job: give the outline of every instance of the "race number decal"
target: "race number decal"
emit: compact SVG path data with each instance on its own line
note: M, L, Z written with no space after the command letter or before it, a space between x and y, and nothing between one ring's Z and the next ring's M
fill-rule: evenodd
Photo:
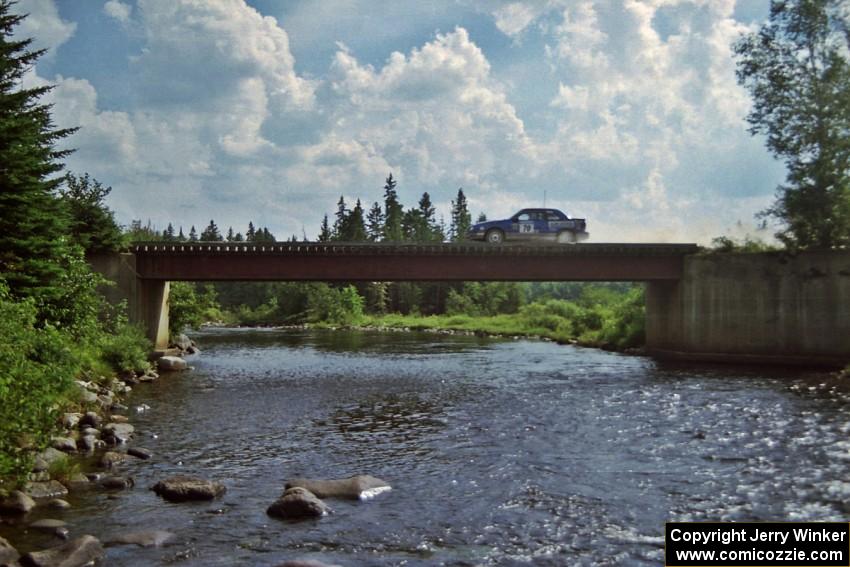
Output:
M519 232L522 233L533 233L534 231L534 224L532 223L520 223L519 228Z

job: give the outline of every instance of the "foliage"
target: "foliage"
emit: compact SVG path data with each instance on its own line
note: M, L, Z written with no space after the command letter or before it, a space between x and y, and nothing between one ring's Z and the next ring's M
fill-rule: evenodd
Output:
M143 373L151 367L148 358L152 346L146 337L144 332L141 328L125 323L121 323L113 333L103 333L97 345L101 357L114 371L125 372Z
M850 246L850 58L850 13L842 9L845 0L772 0L769 21L759 30L742 37L734 48L739 58L737 73L739 82L749 90L753 98L753 106L748 118L752 134L766 134L768 149L787 166L786 184L779 188L776 201L765 213L779 219L785 227L776 235L783 243L793 248Z
M72 385L72 379L79 369L79 364L73 353L74 342L71 336L50 325L38 327L37 322L38 311L34 299L14 301L5 283L0 283L0 398L3 402L0 406L0 479L20 479L29 469L31 451L45 446L55 425L59 401Z
M452 201L451 222L449 233L449 239L452 241L459 241L463 239L471 226L471 214L468 208L467 200L463 192L462 188L459 187L456 199Z
M354 286L347 286L340 289L334 288L326 284L319 283L308 287L307 298L308 321L315 323L321 322L334 325L348 325L358 323L363 315L363 300Z
M170 329L172 335L176 335L182 332L187 328L197 328L207 320L206 316L210 310L218 309L215 290L213 286L208 284L198 292L193 284L186 282L171 282L168 298Z
M753 253L775 251L776 247L765 242L759 239L746 236L742 239L736 239L724 236L720 236L712 239L711 251L724 253L739 252L746 252Z
M123 236L120 228L114 218L114 213L106 206L104 199L112 191L111 187L104 188L101 183L86 173L81 178L69 173L65 177L66 187L61 196L70 217L69 227L71 242L82 247L88 253L115 252L123 246ZM173 237L173 227L169 226Z
M39 104L39 99L53 88L47 85L28 89L21 87L24 75L45 51L29 51L32 40L13 40L14 29L24 17L9 13L13 3L7 0L0 0L0 278L5 279L11 293L14 297L33 297L39 300L48 300L61 292L56 281L62 270L60 263L68 243L60 237L65 233L67 220L63 207L53 193L63 179L54 176L64 166L58 161L70 152L56 150L54 145L74 131L69 129L54 130L48 105Z
M396 189L397 184L390 172L386 180L384 188L384 216L383 239L385 241L394 242L401 241L403 237L402 226L403 209L398 199L398 195Z

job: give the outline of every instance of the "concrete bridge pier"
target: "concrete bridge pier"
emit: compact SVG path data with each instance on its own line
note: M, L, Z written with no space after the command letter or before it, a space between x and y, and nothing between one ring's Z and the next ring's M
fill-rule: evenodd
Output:
M136 316L131 319L142 324L147 333L148 338L153 342L156 351L164 351L168 348L169 334L169 302L168 302L170 282L161 280L144 280L140 279L137 283L137 297Z

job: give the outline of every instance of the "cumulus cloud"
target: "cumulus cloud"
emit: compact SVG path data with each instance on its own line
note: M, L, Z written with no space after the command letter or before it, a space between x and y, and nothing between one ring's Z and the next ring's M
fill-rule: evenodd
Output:
M125 24L129 22L132 11L132 6L119 0L109 0L104 5L103 9L106 14L123 24Z
M62 19L53 0L21 0L14 6L15 12L28 15L15 30L15 38L30 38L34 40L32 45L36 49L48 49L47 57L51 57L56 49L72 37L76 29L76 24Z

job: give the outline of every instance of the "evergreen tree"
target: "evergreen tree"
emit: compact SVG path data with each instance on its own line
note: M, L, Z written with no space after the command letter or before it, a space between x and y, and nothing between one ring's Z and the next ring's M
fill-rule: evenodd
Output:
M173 226L170 221L163 235L163 240L169 242L173 242L177 240L175 235Z
M379 241L383 235L384 225L384 216L380 205L378 202L374 202L367 216L367 232L368 240L375 242Z
M226 238L226 242L230 242L234 241L235 236L234 233L232 226L230 226L227 233Z
M195 228L193 224L190 229L189 235L189 239L188 237L189 242L197 242L198 240L197 233Z
M734 47L739 58L737 73L739 82L749 90L753 98L753 106L748 118L751 134L766 134L768 148L777 157L783 159L787 169L786 184L778 188L777 201L764 213L779 219L785 227L776 236L791 248L850 246L850 11L845 0L772 0L768 22L758 31L744 36Z
M386 180L384 188L385 193L384 204L384 225L383 236L385 241L401 241L403 238L402 226L403 208L399 202L396 187L396 183L391 172Z
M348 214L348 210L343 196L341 195L337 205L337 211L335 215L336 219L332 231L332 238L335 240L344 240L346 231L346 222Z
M46 300L62 296L57 283L63 271L62 262L69 249L62 236L66 233L68 220L62 205L54 193L63 179L54 175L64 167L60 160L70 152L56 150L54 145L75 130L71 129L54 129L49 106L38 102L53 87L43 86L27 89L21 87L21 81L25 73L33 67L45 50L29 50L32 39L12 40L13 30L24 17L10 13L13 2L0 0L0 278L5 279L13 296L31 296Z
M209 224L204 231L200 234L200 240L206 242L219 241L223 240L218 228L214 221L212 218Z
M248 229L246 233L246 240L250 242L254 241L256 236L256 231L253 222L249 221L249 225Z
M61 199L69 215L69 229L72 242L81 246L86 253L110 252L119 250L123 243L122 231L114 219L114 213L104 204L104 199L111 191L111 187L104 188L101 183L85 174L81 177L77 177L70 173L65 176L65 189L61 191Z
M428 192L424 192L419 202L418 214L418 224L416 228L415 241L433 241L440 240L438 228L435 217L435 209L433 206Z
M483 212L481 212L477 218L476 223L480 223L485 222L487 221L487 217L485 213Z
M450 240L454 241L458 241L463 239L471 226L471 213L469 212L467 200L463 192L462 188L459 188L456 199L452 201L451 222L449 233Z
M325 214L320 228L320 232L318 238L318 242L329 242L332 238L332 233L329 224L328 216L329 215Z
M177 240L180 242L185 242L186 240L186 238L183 232L182 226L180 226L178 235L177 236Z
M246 240L245 239L241 232L237 232L233 237L233 241L236 242L243 242Z
M364 212L359 198L356 202L355 208L351 211L346 219L344 240L351 242L361 242L367 240L367 236L364 218Z

